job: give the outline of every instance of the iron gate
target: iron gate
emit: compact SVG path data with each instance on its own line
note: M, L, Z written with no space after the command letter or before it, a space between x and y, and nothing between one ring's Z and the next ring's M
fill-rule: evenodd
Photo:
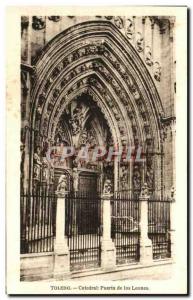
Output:
M171 257L171 251L170 230L170 212L171 200L169 199L158 199L152 198L148 203L148 235L151 240L152 240L153 252L153 259L155 259L166 258Z
M111 236L115 244L116 250L116 260L117 264L122 264L140 260L139 259L139 240L140 236L139 223L139 201L129 197L128 191L123 192L115 192L112 201L111 232Z
M55 223L56 209L56 196L52 189L46 185L40 184L32 193L26 194L21 194L20 203L20 250L21 254L29 253L52 252L54 249Z
M93 267L99 267L101 263L101 249L102 227L103 222L102 217L102 203L101 196L96 193L83 192L71 192L66 198L65 218L66 222L65 227L65 235L67 236L70 253L71 270ZM22 194L20 203L21 231L21 253L37 253L54 251L54 244L56 216L56 203L57 201L55 193L45 185L41 185L34 191L30 194ZM139 220L140 220L139 199L129 196L129 192L115 192L111 200L111 235L116 248L116 260L117 264L121 264L133 262L139 260L140 251L139 242L140 235ZM170 207L171 203L170 199L156 199L153 196L148 202L148 237L152 240L153 250L153 259L166 258L171 257L170 217Z
M73 192L68 195L66 199L66 235L68 238L68 242L70 253L70 260L71 270L73 270L100 266L101 248L100 240L101 234L101 217L102 213L101 200L100 196L96 193L80 192Z

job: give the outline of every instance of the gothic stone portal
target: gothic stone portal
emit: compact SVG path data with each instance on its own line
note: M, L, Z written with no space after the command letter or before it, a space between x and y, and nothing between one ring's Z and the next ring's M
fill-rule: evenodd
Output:
M65 231L71 252L70 261L74 267L80 258L85 262L95 262L98 267L100 263L101 239L103 221L102 216L102 208L100 199L104 183L108 179L112 184L112 193L116 193L112 207L112 223L114 244L120 261L130 258L138 259L139 240L138 199L143 185L146 181L152 199L163 200L164 195L169 196L175 174L172 152L175 132L174 128L175 120L173 104L165 98L173 99L172 82L170 87L167 79L172 73L168 75L167 61L173 59L171 46L173 33L172 18L150 17L102 17L84 18L52 16L47 18L35 16L21 18L22 27L21 102L22 106L21 151L21 253L53 252L56 232L56 204L64 205L56 196L58 180L63 174L67 178L66 185L67 190L65 216ZM78 151L87 147L90 159L96 146L105 146L107 151L113 146L115 150L129 146L134 148L134 155L140 146L145 158L144 162L133 159L128 163L114 157L107 162L106 156L97 160L78 158ZM74 152L63 160L61 155L61 147L73 147ZM89 233L92 243L84 250L78 237L82 235L82 242ZM152 238L158 256L163 254L156 243L156 238ZM132 253L129 245L122 245L123 240L131 240L133 244ZM145 32L152 32L152 38L147 41L144 40ZM152 223L157 216L152 205L151 213ZM160 40L160 51L156 52L157 40ZM133 199L132 204L124 204L125 199ZM166 95L164 93L163 85L168 87ZM56 31L52 31L48 25L52 24ZM111 211L107 201L106 205L107 211ZM153 226L151 236L155 235ZM113 244L108 241L108 246ZM53 32L58 33L54 37ZM156 36L156 43L153 40Z

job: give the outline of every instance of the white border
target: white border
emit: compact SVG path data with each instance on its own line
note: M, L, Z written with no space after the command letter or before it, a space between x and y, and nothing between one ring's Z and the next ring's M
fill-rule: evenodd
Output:
M179 149L178 151L180 151L179 153L183 159L181 159L180 172L181 175L178 182L181 186L182 182L180 179L181 177L182 179L182 174L183 174L181 170L184 170L184 172L186 168L185 167L184 160L183 162L184 156L186 159L186 152L184 147L182 150L182 153ZM186 104L184 99L186 99L186 95L183 94L178 96L181 97L181 98L183 102L182 104L184 104L181 108L182 108L184 113L182 114L182 110L180 109L180 115L186 116ZM186 129L181 135L180 139L179 140L182 145L182 141L183 141L185 146L186 142ZM179 49L181 52L183 48L184 50L184 45L186 45L186 41L184 40L185 36L182 35L181 38L181 46ZM10 3L14 1L7 1L6 1L8 5L10 4L14 5L19 4L21 4L21 2L22 1L15 1L13 2L15 3ZM1 128L4 128L3 123L5 116L3 115L0 120L2 125ZM2 158L1 163L2 163L1 170L4 170L4 161ZM186 177L183 177L184 181L185 186L187 181ZM53 4L53 2L49 1L47 1L46 4ZM33 4L38 4L38 1L33 1L32 5ZM185 125L186 120L182 120L182 124ZM62 1L58 1L57 4L63 4ZM182 193L180 197L184 198L184 193ZM97 4L100 4L100 2L105 2L104 1L97 1ZM135 4L138 4L139 1L135 0ZM181 85L185 84L186 87L186 79L185 79L183 84ZM74 2L73 0L68 4L73 4ZM184 231L182 228L182 236L184 235ZM114 4L114 1L112 0L110 4ZM22 5L24 5L27 3L23 1ZM166 0L162 5L165 3L168 4ZM119 4L123 3L121 2L123 1L119 1ZM0 281L4 283L4 279ZM175 1L175 3L176 5L178 1ZM2 189L3 190L4 188L4 183ZM31 1L28 1L29 5ZM1 18L1 22L3 19L5 18ZM4 107L2 107L2 110L4 110ZM3 177L1 181L2 183L3 181ZM1 56L1 58L3 57L5 56ZM157 9L156 7L153 8ZM181 62L183 61L181 60L180 60ZM183 67L186 68L186 67L187 66ZM183 77L180 78L183 79ZM4 101L0 102L3 103L3 102ZM179 129L180 131L182 130L180 129ZM186 199L183 200L186 201ZM181 208L184 209L184 207ZM4 94L3 97L4 99ZM181 275L180 277L182 278ZM66 1L65 3L67 3ZM87 2L86 4L88 4ZM150 3L151 5L151 2ZM90 3L89 4L90 6ZM3 89L2 90L3 92ZM178 171L177 172L178 174ZM9 217L10 219L10 216ZM13 232L12 233L13 235Z

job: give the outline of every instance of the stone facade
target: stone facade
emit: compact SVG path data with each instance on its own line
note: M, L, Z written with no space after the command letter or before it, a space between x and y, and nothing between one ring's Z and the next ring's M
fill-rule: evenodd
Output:
M88 143L88 133L92 139L92 143L108 143L109 137L115 143L123 145L127 143L133 145L140 144L153 155L147 159L147 165L140 169L138 176L140 183L145 179L158 194L162 191L163 195L169 195L170 189L175 183L175 164L173 158L175 135L175 58L174 47L175 43L174 18L148 17L112 17L108 16L84 17L71 16L67 17L47 16L26 17L21 18L22 45L21 52L22 111L22 132L23 158L24 186L26 190L33 172L29 166L34 164L31 158L39 146L42 160L44 156L46 147L56 142L56 137L60 137L58 124L62 125L62 112L66 111L63 118L69 119L69 128L63 125L63 137L68 144L78 146L83 138L83 132ZM94 132L92 128L99 127L96 120L89 128L84 119L89 118L88 108L83 104L75 109L77 102L82 97L92 98L102 115L104 124ZM123 175L124 171L118 172L114 188L120 189L122 180L120 176L126 177L125 189L134 189L132 174L136 175L138 166L134 165L130 173ZM99 131L106 127L103 136ZM82 31L85 26L86 32L85 38ZM30 143L34 143L30 151ZM118 39L122 45L118 46ZM48 170L52 167L48 165ZM38 168L34 171L38 173Z
M151 262L152 256L152 246L148 236L148 200L152 196L160 200L170 196L171 188L175 186L175 95L176 91L175 74L175 18L171 17L100 16L90 17L66 16L22 16L21 21L21 182L21 190L25 193L36 193L40 184L47 185L57 194L57 206L62 208L56 212L56 223L55 260L54 271L59 278L63 278L62 265L55 262L65 259L66 265L69 265L69 249L61 234L65 226L64 204L63 199L67 196L66 191L75 191L88 189L101 192L106 215L107 223L103 229L102 250L102 265L104 269L112 269L116 262L116 250L110 237L111 209L110 203L111 193L102 191L104 184L111 183L113 191L127 191L129 195L136 195L141 201L142 224L145 224L142 231L141 241L142 265L147 263L146 256ZM127 146L133 147L135 156L140 146L143 160L131 159L129 164L116 158L96 161L78 160L77 149L82 149L87 146L92 156L92 148L105 146L109 149L113 146L116 151ZM76 150L71 157L61 161L61 146L73 146ZM54 147L53 154L55 160L48 159L47 153ZM109 263L107 250L112 253ZM68 266L65 273L69 273Z

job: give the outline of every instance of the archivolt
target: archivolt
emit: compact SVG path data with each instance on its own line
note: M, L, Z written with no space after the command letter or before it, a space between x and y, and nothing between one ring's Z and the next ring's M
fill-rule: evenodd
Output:
M79 24L68 29L57 36L43 49L42 54L36 64L36 78L32 92L32 110L31 119L33 128L38 131L42 128L42 135L50 138L53 134L58 121L62 112L67 104L84 89L90 92L106 118L111 129L114 139L120 143L125 139L130 143L135 143L137 140L144 145L152 142L160 150L160 117L163 113L161 101L153 81L146 67L133 47L113 24L107 21L93 21Z

